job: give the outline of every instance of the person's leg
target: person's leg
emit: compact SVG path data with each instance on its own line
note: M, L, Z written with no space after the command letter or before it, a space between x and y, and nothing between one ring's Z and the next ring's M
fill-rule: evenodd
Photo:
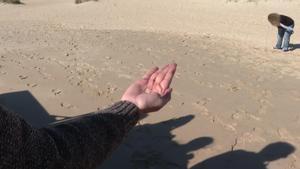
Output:
M289 31L285 31L283 40L284 42L282 48L283 51L288 51L289 50L290 42L290 37L292 34L293 33Z
M284 35L284 36L283 40L284 38L283 42L284 40L282 50L284 51L288 51L289 49L289 45L291 33L290 33L286 31Z
M277 42L275 47L273 48L276 49L282 49L282 43L285 32L285 30L281 28L278 28Z

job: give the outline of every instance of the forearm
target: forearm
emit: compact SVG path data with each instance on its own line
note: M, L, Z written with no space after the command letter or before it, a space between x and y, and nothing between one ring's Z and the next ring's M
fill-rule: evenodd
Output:
M64 160L67 168L89 169L94 168L98 165L120 144L124 137L137 122L139 118L139 110L134 104L127 102L119 102L111 107L102 111L94 113L81 117L65 121L44 129L49 133L54 140L57 146L60 146L61 156Z
M292 31L294 29L291 27L287 26L283 24L280 24L281 27L287 30Z
M5 167L17 166L24 169L47 168L47 169L58 168L92 169L99 165L121 142L124 137L137 122L139 118L139 110L134 104L127 102L118 102L113 106L100 112L93 113L82 117L75 118L61 122L43 129L35 129L30 126L23 120L17 116L9 113L5 115L12 118L5 123L13 130L7 130L3 129L7 134L0 137L0 138L8 141L0 143L7 143L4 148L5 152L14 151L17 156L8 156L6 155L4 159L0 158L0 169L1 167L2 161L7 162ZM12 140L13 144L7 144L11 142ZM0 157L4 157L3 153ZM3 152L1 148L1 153Z

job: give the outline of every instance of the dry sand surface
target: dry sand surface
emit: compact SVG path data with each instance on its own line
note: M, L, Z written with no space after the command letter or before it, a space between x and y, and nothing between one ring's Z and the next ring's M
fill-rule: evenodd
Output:
M0 101L18 112L25 111L24 116L36 126L44 125L49 122L94 111L118 100L122 93L131 82L152 66L174 62L178 63L178 70L173 86L173 99L164 109L145 118L131 133L125 142L100 169L188 169L202 169L204 160L210 169L218 169L213 164L224 166L233 166L232 169L265 169L299 169L300 123L300 49L285 53L272 50L276 36L276 29L270 26L266 19L267 14L274 11L292 16L296 21L296 29L291 42L300 48L300 30L297 25L300 20L300 1L227 2L220 0L102 0L75 5L74 1L47 0L26 0L23 5L14 5L0 4L0 92L5 94L0 95ZM259 153L264 147L279 141L293 145L297 149L286 158L280 158L287 148L282 144L270 148L269 153L273 153L273 161L268 162Z

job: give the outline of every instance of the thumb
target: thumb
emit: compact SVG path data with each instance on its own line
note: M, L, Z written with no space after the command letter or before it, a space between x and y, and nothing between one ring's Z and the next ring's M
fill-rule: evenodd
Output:
M173 90L172 88L167 88L169 89L166 89L163 93L162 97L166 97L164 96L171 94Z
M165 104L171 100L171 96L173 89L172 88L168 88L164 93L164 95L162 97L165 103Z

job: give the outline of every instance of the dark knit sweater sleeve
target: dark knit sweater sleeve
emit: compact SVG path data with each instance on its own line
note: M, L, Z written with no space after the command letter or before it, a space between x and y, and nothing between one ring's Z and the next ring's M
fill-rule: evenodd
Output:
M114 149L118 146L129 131L137 122L139 118L139 110L135 105L129 102L122 101L115 104L111 107L102 111L93 113L86 115L59 122L48 127L40 129L36 129L32 127L16 114L8 111L0 106L0 169L87 169L93 169L100 165Z

